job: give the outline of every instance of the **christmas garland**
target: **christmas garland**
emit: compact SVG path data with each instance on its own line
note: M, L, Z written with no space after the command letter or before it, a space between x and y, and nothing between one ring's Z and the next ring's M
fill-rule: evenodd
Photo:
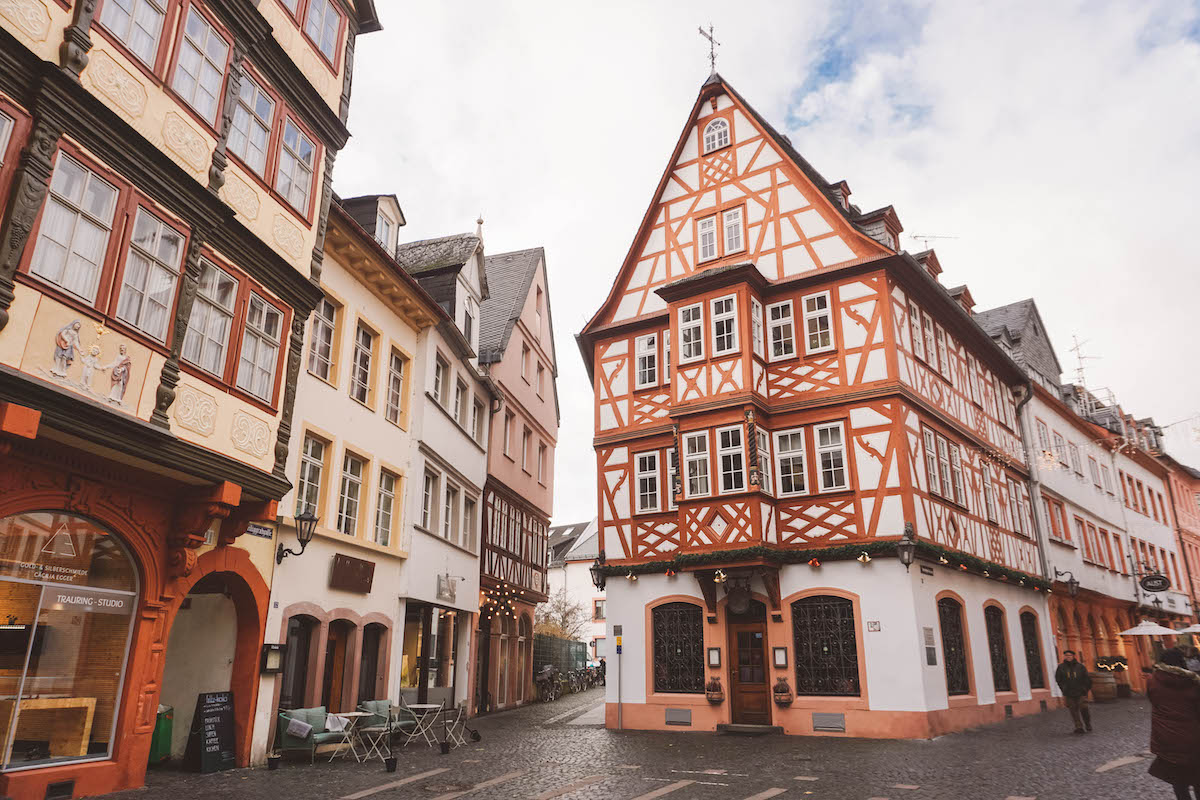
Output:
M676 554L670 559L623 565L607 564L599 565L601 574L607 577L627 577L651 574L673 574L683 569L758 560L778 565L807 563L817 569L823 561L862 560L865 553L867 558L896 555L896 541L880 541L828 547L793 549L778 549L761 545L737 549ZM1039 591L1049 591L1052 582L981 558L942 547L923 540L916 540L916 553L951 569L956 569Z

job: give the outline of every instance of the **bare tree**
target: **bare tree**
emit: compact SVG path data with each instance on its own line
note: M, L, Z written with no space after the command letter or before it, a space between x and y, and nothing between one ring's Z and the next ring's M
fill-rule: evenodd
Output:
M586 624L590 621L588 610L583 604L571 598L564 587L549 597L546 602L537 606L535 612L535 632L552 635L571 640L579 640L585 629Z

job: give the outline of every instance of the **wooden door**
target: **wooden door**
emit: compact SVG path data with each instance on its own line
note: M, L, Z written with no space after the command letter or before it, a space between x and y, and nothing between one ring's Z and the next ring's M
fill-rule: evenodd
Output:
M731 664L730 684L731 688L732 723L770 725L770 693L767 681L765 624L761 622L735 623L729 625Z

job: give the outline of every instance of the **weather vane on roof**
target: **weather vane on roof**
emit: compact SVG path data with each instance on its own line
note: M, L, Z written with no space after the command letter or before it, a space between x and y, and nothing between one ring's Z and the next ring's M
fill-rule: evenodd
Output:
M722 44L716 40L713 35L713 26L711 22L707 31L700 25L698 28L699 33L710 42L710 63L712 72L715 73L715 47Z

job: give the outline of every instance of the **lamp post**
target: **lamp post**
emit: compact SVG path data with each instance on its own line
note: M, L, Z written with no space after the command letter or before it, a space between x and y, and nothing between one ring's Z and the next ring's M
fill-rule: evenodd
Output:
M915 558L916 544L913 524L906 521L904 533L901 540L896 545L896 550L899 559L908 572Z
M606 577L603 568L606 559L602 550L598 555L593 564L589 570L594 586L600 591L604 591L606 584Z
M1055 568L1055 580L1062 576L1069 576L1066 584L1069 596L1074 597L1078 596L1080 586L1080 582L1074 577L1072 571L1061 571Z
M276 555L276 563L280 564L289 554L298 556L302 554L313 537L318 518L307 509L295 517L297 539L301 548L297 551L284 548L282 542L278 544Z

